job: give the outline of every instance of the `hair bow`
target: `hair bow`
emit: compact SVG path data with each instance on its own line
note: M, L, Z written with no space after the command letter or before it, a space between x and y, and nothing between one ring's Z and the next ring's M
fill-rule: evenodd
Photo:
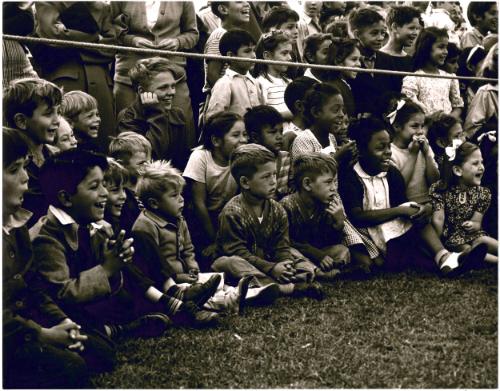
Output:
M485 137L488 137L489 140L494 143L496 142L496 131L490 131L482 134L477 138L478 143L481 143L482 141Z
M452 161L455 159L456 155L456 151L459 146L463 144L463 140L459 139L453 139L452 144L451 146L445 148L445 152L448 157L449 162L450 161Z
M387 115L387 119L388 119L390 124L392 125L394 122L398 111L405 105L406 101L402 99L403 100L398 101L396 109L394 111Z

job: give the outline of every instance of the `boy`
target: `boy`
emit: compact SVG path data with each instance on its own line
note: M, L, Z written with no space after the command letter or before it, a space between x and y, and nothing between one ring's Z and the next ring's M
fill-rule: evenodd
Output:
M87 337L79 333L79 326L70 320L67 316L50 298L35 287L38 279L31 269L32 259L32 250L26 223L32 214L21 207L23 194L27 191L29 178L25 167L28 160L28 146L19 131L4 127L3 134L3 261L3 387L8 388L84 388L89 387L88 370L84 360L78 353L83 347L82 343ZM39 320L44 320L52 327L44 327Z
M304 41L309 35L323 33L322 29L319 23L319 19L322 6L322 1L304 1L302 11L299 19L298 26L298 38L297 43L300 51L302 55L304 52Z
M72 127L68 121L64 117L60 117L60 122L54 140L54 146L60 151L69 150L67 149L77 148L78 142L74 135Z
M54 155L44 166L41 175L41 184L50 205L45 219L32 229L33 244L36 266L46 281L50 293L73 319L100 330L112 339L122 336L156 336L165 331L172 322L166 314L175 322L197 326L213 323L214 317L207 318L190 300L203 304L215 288L209 284L193 286L190 290L182 291L174 285L168 291L167 296L152 287L144 292L139 282L121 270L132 260L134 252L132 245L133 239L125 239L125 230L113 235L95 223L103 219L108 192L103 184L103 172L108 167L105 156L82 150L74 149Z
M276 160L274 154L264 147L256 144L249 144L238 147L233 153L231 159L231 173L241 189L241 194L234 197L226 204L219 217L219 229L217 235L218 254L228 256L216 259L212 266L213 271L223 272L237 279L250 274L260 286L276 283L282 295L291 295L297 297L306 296L321 300L324 296L322 286L314 281L316 266L306 259L293 258L289 244L287 215L282 206L271 198L276 192Z
M315 80L308 77L299 77L291 82L287 87L285 91L284 98L286 104L293 116L292 121L284 123L283 130L284 135L283 140L283 150L289 151L297 134L307 128L306 124L306 120L304 116L304 111L303 100L307 92L316 84Z
M294 160L293 167L296 182L297 192L284 198L281 203L288 215L290 239L292 246L298 250L318 267L316 274L317 278L331 279L339 273L339 269L350 261L350 256L348 248L341 244L343 237L342 231L344 223L344 217L341 209L336 208L332 203L335 190L336 163L330 156L319 153L300 155Z
M97 152L101 150L104 147L98 143L99 129L101 121L98 110L98 105L96 99L92 96L82 91L72 91L65 94L61 103L60 114L65 117L73 128L75 135L79 145L79 148Z
M483 40L488 33L492 34L496 34L498 30L498 7L496 1L486 2L470 2L467 8L467 17L472 27L472 31L468 31L462 36L461 43L462 50L469 47L479 46L483 46Z
M20 131L27 139L31 159L26 167L29 176L28 189L24 196L23 207L33 213L27 224L29 229L38 219L46 213L48 205L41 191L38 177L40 169L44 161L54 152L48 145L53 143L59 124L59 108L62 98L62 91L54 84L42 79L34 78L13 80L5 90L3 99L4 117L9 126Z
M226 70L224 76L217 81L212 89L206 113L206 120L218 112L231 111L243 116L247 109L263 103L262 93L259 85L255 79L250 75L249 71L253 66L253 62L245 62L233 61ZM220 48L222 55L232 57L255 58L255 42L249 33L240 29L233 29L224 34L220 41Z
M290 155L288 151L283 151L283 119L280 113L274 108L269 106L261 105L248 110L244 117L245 126L246 130L250 137L250 142L262 145L268 149L275 155L277 168L276 189L273 199L278 200L291 193L293 177L291 167Z
M184 70L163 57L154 57L147 59L139 60L129 72L133 87L137 94L135 102L120 113L118 120L118 132L133 131L146 137L152 146L152 156L153 160L164 159L171 160L176 168L183 169L189 155L189 144L186 136L187 132L184 114L181 109L171 106L176 90L176 82L184 76Z
M167 162L163 161L150 162L145 166L137 187L137 193L145 207L132 228L136 245L147 265L148 275L155 280L156 284L165 290L168 286L165 276L173 278L178 283L188 286L199 281L205 281L210 278L219 281L217 292L205 305L207 308L226 311L230 313L240 313L248 288L251 277L242 278L238 284L238 289L225 285L219 275L210 273L200 273L200 268L194 257L194 250L187 225L182 215L184 202L181 194L185 181L179 172Z
M427 14L423 16L424 27L432 27L443 28L447 30L450 42L460 45L460 39L456 29L457 24L460 19L462 14L459 2L451 1L432 1L431 3L432 7L429 9Z

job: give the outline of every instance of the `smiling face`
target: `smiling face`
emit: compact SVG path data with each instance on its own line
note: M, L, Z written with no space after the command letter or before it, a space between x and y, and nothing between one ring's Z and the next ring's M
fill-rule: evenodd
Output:
M248 136L246 131L245 126L243 121L240 120L235 122L230 131L225 134L222 139L216 138L214 140L214 147L219 149L223 157L228 161L232 153L238 146L248 143Z
M293 19L289 19L284 23L276 28L279 30L284 31L293 42L297 42L296 41L298 37L298 22Z
M433 64L437 66L442 66L446 59L448 53L447 49L448 43L448 38L444 37L438 37L432 46L431 50L430 59Z
M358 48L354 48L353 52L347 56L345 60L339 64L337 64L341 66L352 67L361 67L361 54ZM357 75L357 72L353 71L342 71L341 73L345 79L355 79Z
M479 21L479 27L484 31L488 31L492 33L497 33L498 27L498 7L496 2L492 2L492 5Z
M312 63L322 65L327 65L328 61L328 53L329 49L332 44L332 40L328 39L325 39L320 45L314 55Z
M20 129L26 130L31 139L37 144L52 144L56 135L57 130L59 126L60 118L58 113L59 109L59 106L53 106L49 107L46 103L42 102L33 112L31 118L22 114L16 114L16 117L19 116L19 121L15 120L17 125Z
M482 156L480 149L477 149L469 155L461 166L453 166L453 173L459 177L459 184L471 187L476 186L480 186L481 184L482 177L484 173L484 168Z
M2 173L3 177L3 215L6 216L13 214L22 206L24 193L28 190L28 179L29 179L26 168L29 161L28 157L24 157L16 160L8 166L4 168Z
M303 7L305 14L309 16L310 17L314 17L319 16L322 6L322 1L305 1Z
M219 7L222 12L235 25L249 22L250 18L250 7L248 1L230 1L225 4L220 6Z
M390 164L390 159L392 154L390 144L391 146L391 141L389 133L385 130L381 130L373 134L367 146L366 150L359 149L360 157L360 163L364 170L371 175L376 175L381 172L388 171Z
M356 31L355 35L359 40L364 47L373 51L379 50L382 46L384 42L386 35L386 27L384 21L380 21L365 28Z
M244 75L251 69L253 69L254 63L250 62L244 62L234 61L229 64L230 69L234 70L234 71ZM244 58L255 59L256 57L255 49L255 45L252 44L248 45L243 45L237 50L236 57L240 57ZM233 56L232 52L228 52L228 56Z
M256 138L259 144L263 145L276 155L281 149L283 145L283 124L279 123L273 127L269 125L264 126L261 131Z
M339 129L343 127L344 121L344 105L342 96L340 94L336 94L329 97L321 108L314 113L316 125L321 129L328 129L329 131L333 129Z
M394 31L399 41L403 43L403 46L408 46L406 47L412 46L416 39L421 28L418 18L414 18L411 22L402 26L395 26Z
M77 133L86 135L86 136L94 139L98 137L98 134L101 121L98 110L98 108L87 111L81 112L73 122L73 128Z
M166 110L170 110L172 106L172 102L176 91L176 82L173 74L168 71L164 71L153 76L150 80L146 88L142 89L141 87L139 92L150 92L156 94L159 104L162 108Z
M278 61L291 61L292 46L291 42L283 42L277 46L275 50L271 52L264 52L264 59ZM284 65L273 65L272 67L278 72L284 73L288 70L288 66Z
M108 199L106 203L106 207L105 210L106 214L115 217L120 217L123 206L126 200L126 194L122 183L113 183L109 181L105 183L105 185L108 192Z
M240 181L242 188L248 190L255 198L263 200L272 198L274 196L276 189L276 179L277 171L276 162L272 161L258 166L257 170L251 178L242 177Z
M61 117L60 119L60 123L59 127L57 131L57 139L54 145L61 151L68 150L77 147L77 141L74 135L73 130L69 123L65 119Z
M407 147L411 142L415 136L422 136L424 133L424 129L425 115L422 113L416 113L411 116L405 124L401 126L395 125L396 133L396 137Z

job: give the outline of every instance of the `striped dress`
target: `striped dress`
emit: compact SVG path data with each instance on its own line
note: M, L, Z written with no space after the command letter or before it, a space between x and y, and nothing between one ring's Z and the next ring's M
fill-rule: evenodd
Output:
M265 75L261 75L255 80L260 84L263 96L264 104L275 108L281 115L287 118L292 118L292 114L288 108L284 100L284 94L287 86L290 82L290 80L284 77L277 78L267 74Z

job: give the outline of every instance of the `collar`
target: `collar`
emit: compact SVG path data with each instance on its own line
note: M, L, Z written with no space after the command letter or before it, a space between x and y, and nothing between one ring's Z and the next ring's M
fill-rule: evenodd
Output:
M63 210L59 208L54 207L53 205L49 205L49 211L56 219L61 225L65 226L69 225L74 224L78 227L78 225L74 219L67 213Z
M314 75L312 72L311 68L307 68L305 72L304 71L304 76L307 77L308 77L317 81L321 83L321 81L315 76Z
M3 224L3 230L5 234L9 235L11 230L22 227L26 224L33 214L33 213L23 208L19 208L15 213L9 216L7 221Z
M248 71L245 75L243 75L229 68L227 68L224 74L230 78L240 77L248 79L253 82L253 79L249 73Z
M387 176L387 172L381 172L378 174L374 176L372 176L366 173L362 168L359 163L358 161L354 166L353 168L360 178L364 179L383 178Z
M152 221L161 228L164 228L170 225L172 227L176 229L178 225L170 221L165 220L165 219L153 212L145 209L143 212L145 217L146 217Z
M484 39L484 35L475 27L473 27L472 32L475 36L481 39L481 41Z

